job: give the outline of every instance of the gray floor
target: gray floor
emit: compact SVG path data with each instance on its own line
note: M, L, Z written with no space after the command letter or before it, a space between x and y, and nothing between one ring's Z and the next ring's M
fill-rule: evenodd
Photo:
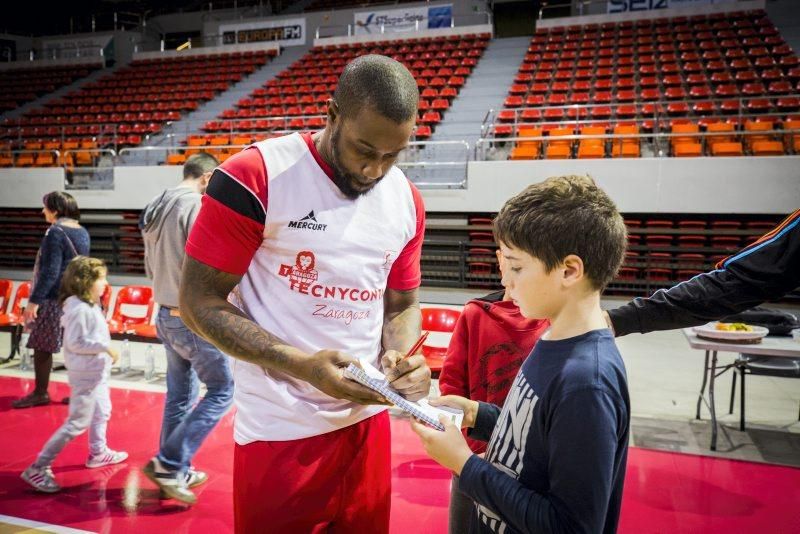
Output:
M618 345L626 363L632 407L633 421L632 443L637 446L738 459L800 466L800 423L797 416L800 403L800 380L756 376L748 378L746 403L747 413L747 431L739 432L738 397L733 414L727 414L731 383L730 372L717 380L717 409L722 424L717 452L709 451L710 427L707 410L703 408L703 417L699 422L694 418L697 396L702 377L703 353L690 348L679 330L641 335L631 335L618 339ZM159 378L146 382L139 371L123 377L116 373L112 377L112 386L163 391L165 386L163 376L165 365L163 347L154 344ZM456 306L478 293L426 290L422 294L423 302ZM143 368L146 344L132 343L132 361L134 367ZM32 372L18 370L18 359L0 367L0 374L32 377ZM0 354L8 354L10 335L0 333ZM732 361L736 354L720 353L721 364ZM66 381L65 371L57 371L52 379ZM614 307L625 300L604 301L606 307ZM431 337L432 342L447 342L442 338Z

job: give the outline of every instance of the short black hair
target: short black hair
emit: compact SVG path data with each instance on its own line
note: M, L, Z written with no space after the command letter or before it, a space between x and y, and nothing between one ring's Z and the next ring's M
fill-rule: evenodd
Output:
M65 192L59 191L53 191L43 196L43 204L49 211L57 213L57 217L64 217L71 218L76 220L80 220L80 211L76 199L71 195Z
M583 262L585 273L595 289L602 291L614 277L622 263L627 245L627 233L624 221L610 197L587 176L568 175L549 178L543 182L531 185L514 197L507 201L493 223L495 237L497 241L523 251L540 260L549 273L567 256L573 254L579 256Z
M212 155L206 152L199 152L188 157L183 167L183 175L184 179L192 178L195 179L199 178L204 174L211 171L219 165L218 160Z
M404 65L394 59L380 55L365 55L352 60L344 69L339 78L334 97L340 113L344 118L353 118L367 105L380 114L398 124L403 123L415 117L418 109L419 93L416 80Z

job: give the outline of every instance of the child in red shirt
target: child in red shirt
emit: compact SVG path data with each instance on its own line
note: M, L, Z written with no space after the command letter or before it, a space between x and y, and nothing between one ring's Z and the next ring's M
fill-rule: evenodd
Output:
M537 341L549 326L548 320L533 320L524 318L516 304L511 301L504 289L467 302L456 324L443 365L439 380L440 395L457 395L477 401L489 402L498 406L502 406L519 369ZM457 490L457 483L451 484L451 494L449 514L449 530L450 534L467 532L472 501ZM487 443L466 438L471 450L476 453L484 453ZM497 255L501 274L503 268L502 257L498 250Z

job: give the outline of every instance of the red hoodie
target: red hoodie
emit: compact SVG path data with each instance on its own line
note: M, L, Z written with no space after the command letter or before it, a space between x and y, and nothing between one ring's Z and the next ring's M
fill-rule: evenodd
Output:
M473 400L488 402L502 406L513 382L523 362L532 350L535 343L549 326L548 320L530 320L523 317L514 302L502 300L505 291L499 291L467 302L455 326L439 379L439 387L442 395L459 395ZM476 453L484 452L487 443L466 438L471 450Z

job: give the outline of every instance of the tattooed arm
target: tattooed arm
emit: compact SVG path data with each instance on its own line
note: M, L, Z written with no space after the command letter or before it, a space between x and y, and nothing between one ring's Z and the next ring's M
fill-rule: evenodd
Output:
M343 371L348 364L357 360L348 354L333 350L323 350L313 354L308 354L292 346L260 327L227 301L228 295L241 280L241 276L223 272L187 256L183 266L180 291L180 302L181 318L189 328L232 357L272 370L281 371L309 383L330 396L363 404L384 404L385 400L371 390L353 381L344 378Z
M430 388L431 373L423 356L419 353L403 360L406 352L414 345L420 334L421 315L417 288L411 290L403 291L387 289L384 295L384 319L382 335L382 345L384 350L382 364L388 378L394 388L410 400L417 400L427 396Z

